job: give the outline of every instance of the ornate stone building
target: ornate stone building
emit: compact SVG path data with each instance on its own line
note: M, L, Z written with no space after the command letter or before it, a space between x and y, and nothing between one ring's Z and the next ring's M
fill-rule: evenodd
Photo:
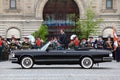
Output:
M49 27L49 32L50 30L53 35L56 30L59 30L58 26L66 28L70 30L69 26L74 26L74 20L70 20L70 16L71 14L75 14L75 16L81 18L85 18L85 11L89 5L90 4L90 0L0 0L0 35L6 38L10 38L13 34L16 38L21 38L32 33L38 29L43 22L47 24ZM119 35L120 33L120 8L119 10L120 4L119 6L120 0L94 0L92 6L96 13L98 18L103 18L104 20L102 24L100 24L98 31L99 35L101 35L104 37L108 37L106 36L112 35L112 25L114 24L116 30Z

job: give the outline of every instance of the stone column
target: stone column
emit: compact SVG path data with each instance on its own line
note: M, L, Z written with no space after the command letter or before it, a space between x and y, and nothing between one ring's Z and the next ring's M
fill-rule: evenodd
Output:
M2 7L2 1L4 0L0 0L0 14L2 13L2 9L3 5Z

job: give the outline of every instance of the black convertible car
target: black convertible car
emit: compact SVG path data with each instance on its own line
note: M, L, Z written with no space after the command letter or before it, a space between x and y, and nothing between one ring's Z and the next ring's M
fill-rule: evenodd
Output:
M111 62L113 58L112 57L112 53L110 51L106 50L90 49L80 49L74 50L74 49L58 50L54 50L49 48L49 47L51 43L52 42L49 42L40 49L26 50L17 50L11 51L10 55L9 56L9 61L10 59L12 63L17 63L21 65L23 69L24 68L32 68L34 64L40 65L43 64L47 65L54 64L81 64L79 65L83 68L91 68L94 66L92 65L96 63L107 62Z

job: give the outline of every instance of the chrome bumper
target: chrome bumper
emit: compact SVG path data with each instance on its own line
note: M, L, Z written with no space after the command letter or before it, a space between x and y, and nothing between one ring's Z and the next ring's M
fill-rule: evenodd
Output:
M113 59L113 57L103 57L103 61L107 62L111 62Z
M18 62L18 58L9 58L10 61L14 62Z
M10 54L9 56L9 61L14 62L18 62L18 58L14 57L13 58Z

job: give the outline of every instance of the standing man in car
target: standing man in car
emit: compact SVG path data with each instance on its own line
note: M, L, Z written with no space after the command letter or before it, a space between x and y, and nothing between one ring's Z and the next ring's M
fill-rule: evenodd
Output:
M63 29L62 30L61 28L59 37L58 42L61 47L65 49L67 47L66 40L66 35Z

